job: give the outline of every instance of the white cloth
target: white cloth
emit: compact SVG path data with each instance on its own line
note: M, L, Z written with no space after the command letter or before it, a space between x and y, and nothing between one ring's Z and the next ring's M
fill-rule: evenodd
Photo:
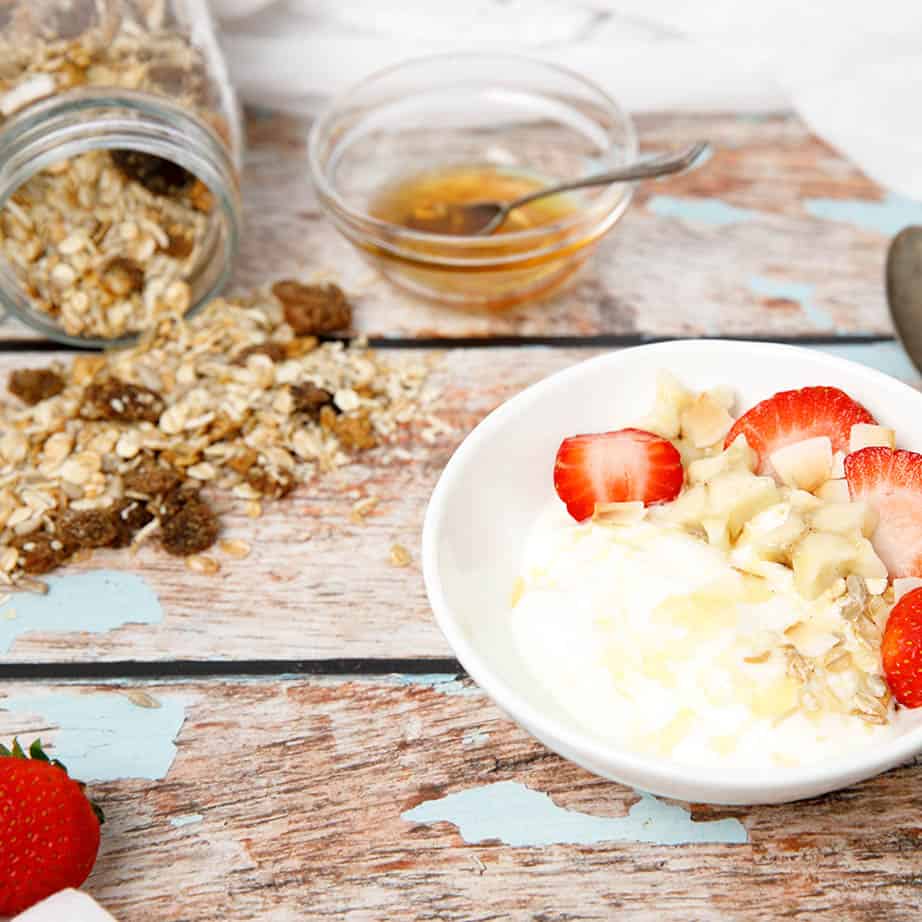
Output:
M11 922L116 922L113 916L100 907L89 895L73 889L67 889L57 893L14 918Z
M498 0L210 0L222 26L233 77L245 101L311 112L320 100L381 67L412 56L454 50L510 50L568 65L601 84L633 111L676 109L764 111L795 107L815 131L884 185L922 201L922 3L917 0L697 0Z

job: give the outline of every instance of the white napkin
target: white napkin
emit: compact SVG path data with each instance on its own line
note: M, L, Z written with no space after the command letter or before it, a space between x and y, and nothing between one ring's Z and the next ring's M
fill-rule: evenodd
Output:
M922 201L922 3L917 0L770 0L707 0L597 0L577 5L567 0L269 0L211 0L221 22L233 77L245 101L310 112L324 98L380 67L417 55L456 50L516 51L570 66L602 84L633 111L674 109L763 111L794 106L816 133L841 150L880 183Z
M57 893L14 918L11 922L117 922L114 918L85 893L72 889L67 889Z

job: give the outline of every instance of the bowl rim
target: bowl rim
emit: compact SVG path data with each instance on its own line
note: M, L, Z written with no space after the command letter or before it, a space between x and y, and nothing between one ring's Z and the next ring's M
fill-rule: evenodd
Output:
M626 136L623 151L627 159L637 158L639 147L636 126L629 112L609 93L595 82L569 67L523 54L500 52L468 52L460 51L410 57L375 71L336 94L315 117L308 134L308 168L321 202L338 214L341 220L348 220L366 229L373 229L388 240L432 244L466 250L485 246L493 238L430 233L414 230L382 220L350 205L343 199L329 180L321 164L320 147L328 129L353 96L384 78L410 67L448 61L502 60L508 62L518 61L547 69L576 82L595 93L621 126ZM511 247L537 239L545 239L551 234L571 230L589 221L593 223L604 221L607 215L620 207L622 211L630 204L635 183L615 183L589 206L555 223L502 235L504 245ZM614 148L610 130L605 132L609 142L606 153ZM527 258L533 254L529 251L524 251Z
M621 356L642 351L654 357L703 349L744 353L756 352L779 359L807 354L821 366L865 378L870 388L907 393L922 403L922 394L897 379L856 362L796 345L729 339L692 339L647 344L607 352L550 374L517 393L487 415L463 440L442 471L425 512L422 539L422 564L425 587L436 622L465 670L499 707L532 734L558 752L566 749L566 757L599 774L601 766L615 766L611 771L649 778L651 785L694 787L721 791L720 802L737 804L799 799L835 789L878 774L922 752L922 724L884 742L860 748L838 759L789 768L772 766L769 774L745 777L742 770L730 771L654 758L599 740L569 724L550 718L532 705L482 659L475 645L469 642L455 617L440 576L438 546L446 494L480 444L527 409L570 380L593 372L600 366L618 363ZM810 787L815 794L800 793Z

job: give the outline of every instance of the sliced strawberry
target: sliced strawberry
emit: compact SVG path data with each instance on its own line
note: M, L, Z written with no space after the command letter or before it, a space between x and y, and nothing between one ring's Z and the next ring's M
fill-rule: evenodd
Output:
M871 540L878 555L887 567L890 577L922 576L922 454L883 447L868 447L847 455L844 464L850 494L853 499L864 499L879 513L879 524Z
M564 440L557 453L554 472L554 487L574 519L580 521L592 515L597 504L617 502L642 501L647 505L669 501L675 498L682 488L684 473L679 452L669 441L647 431L631 428L611 432L573 436Z
M729 446L740 434L744 434L750 447L759 455L759 469L762 474L770 470L769 456L775 451L790 444L814 437L825 436L830 437L833 452L847 451L851 427L858 423L876 423L868 411L842 391L834 387L816 386L778 393L754 406L737 420L726 437L725 446Z
M917 588L904 595L891 611L886 624L881 645L882 662L885 676L891 691L898 702L909 708L922 707L922 588Z

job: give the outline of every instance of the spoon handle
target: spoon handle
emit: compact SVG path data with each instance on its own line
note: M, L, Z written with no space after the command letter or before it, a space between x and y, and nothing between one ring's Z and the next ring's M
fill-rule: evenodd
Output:
M621 168L544 188L508 203L505 210L511 210L540 198L568 191L618 182L626 182L653 178L683 171L692 166L709 147L708 142L700 141L674 153L651 157Z

